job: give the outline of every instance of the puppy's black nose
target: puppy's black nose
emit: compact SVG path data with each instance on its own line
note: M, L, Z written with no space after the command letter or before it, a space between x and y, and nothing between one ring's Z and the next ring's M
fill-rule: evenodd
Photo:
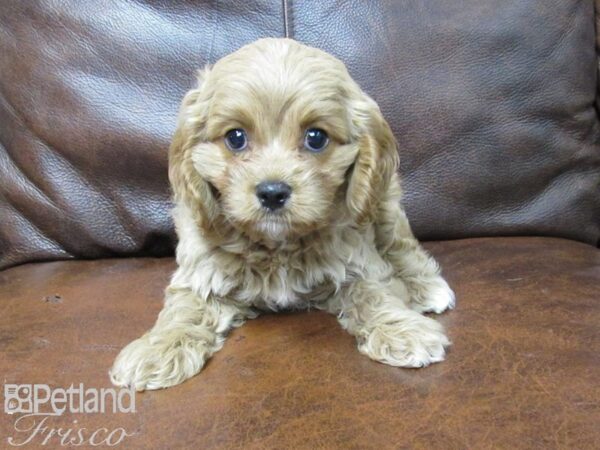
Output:
M266 181L257 185L256 190L256 194L262 206L267 208L272 211L276 210L282 207L288 199L290 197L292 189L288 184L282 182Z

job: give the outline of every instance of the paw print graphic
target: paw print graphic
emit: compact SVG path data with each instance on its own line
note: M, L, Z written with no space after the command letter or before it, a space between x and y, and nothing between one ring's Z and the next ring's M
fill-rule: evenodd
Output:
M4 387L5 409L5 413L9 414L20 413L30 413L33 411L32 394L32 386L27 384L20 385L14 384L6 384Z

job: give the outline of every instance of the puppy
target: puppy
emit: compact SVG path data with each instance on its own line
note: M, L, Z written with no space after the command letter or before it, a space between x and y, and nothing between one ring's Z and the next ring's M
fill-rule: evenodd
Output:
M405 213L400 205L401 191L397 172L399 160L394 136L375 102L352 80L343 63L329 54L288 39L263 39L239 49L200 73L197 87L185 95L169 155L169 175L174 195L173 215L179 240L176 252L178 267L166 291L165 303L153 329L121 350L110 373L112 383L141 390L165 388L182 382L199 372L209 357L223 346L227 332L262 311L314 307L335 314L343 328L356 337L359 351L373 359L393 366L422 367L443 360L449 342L440 325L422 312L439 313L454 306L454 294L441 276L437 263L422 249L412 233Z

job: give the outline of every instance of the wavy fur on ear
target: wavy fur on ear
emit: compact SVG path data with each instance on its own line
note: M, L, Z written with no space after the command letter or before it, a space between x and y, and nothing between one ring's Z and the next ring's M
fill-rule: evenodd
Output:
M358 224L364 224L374 220L377 213L379 203L383 199L392 179L396 179L395 175L399 165L399 159L396 142L393 134L376 103L365 94L361 92L361 98L353 102L350 107L353 124L358 128L358 153L351 176L346 197L346 202L352 216Z
M198 82L197 87L189 91L185 96L181 105L178 120L178 124L169 149L169 179L172 187L175 203L187 205L194 214L196 223L205 230L211 227L218 214L218 206L211 188L208 182L202 179L194 168L192 158L192 151L195 145L201 141L203 131L209 112L210 92L203 88L207 79L210 75L210 67L206 68L198 73Z

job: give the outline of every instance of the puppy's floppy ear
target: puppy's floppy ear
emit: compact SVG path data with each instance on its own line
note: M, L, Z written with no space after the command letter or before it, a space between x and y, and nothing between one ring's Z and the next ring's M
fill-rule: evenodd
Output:
M173 191L174 199L177 204L183 203L193 211L200 226L206 229L212 225L218 213L218 206L210 185L206 180L202 179L199 173L195 170L192 159L192 151L195 145L202 141L205 125L208 117L211 94L206 87L206 81L210 75L210 67L206 68L198 73L198 82L196 87L191 90L185 95L180 108L177 127L169 149L169 178Z
M398 169L399 163L396 141L390 128L383 116L377 104L367 95L361 92L358 98L350 102L350 106L352 125L355 131L355 138L358 143L358 152L350 178L346 198L346 203L349 210L356 223L363 224L375 220L379 203L384 196Z

